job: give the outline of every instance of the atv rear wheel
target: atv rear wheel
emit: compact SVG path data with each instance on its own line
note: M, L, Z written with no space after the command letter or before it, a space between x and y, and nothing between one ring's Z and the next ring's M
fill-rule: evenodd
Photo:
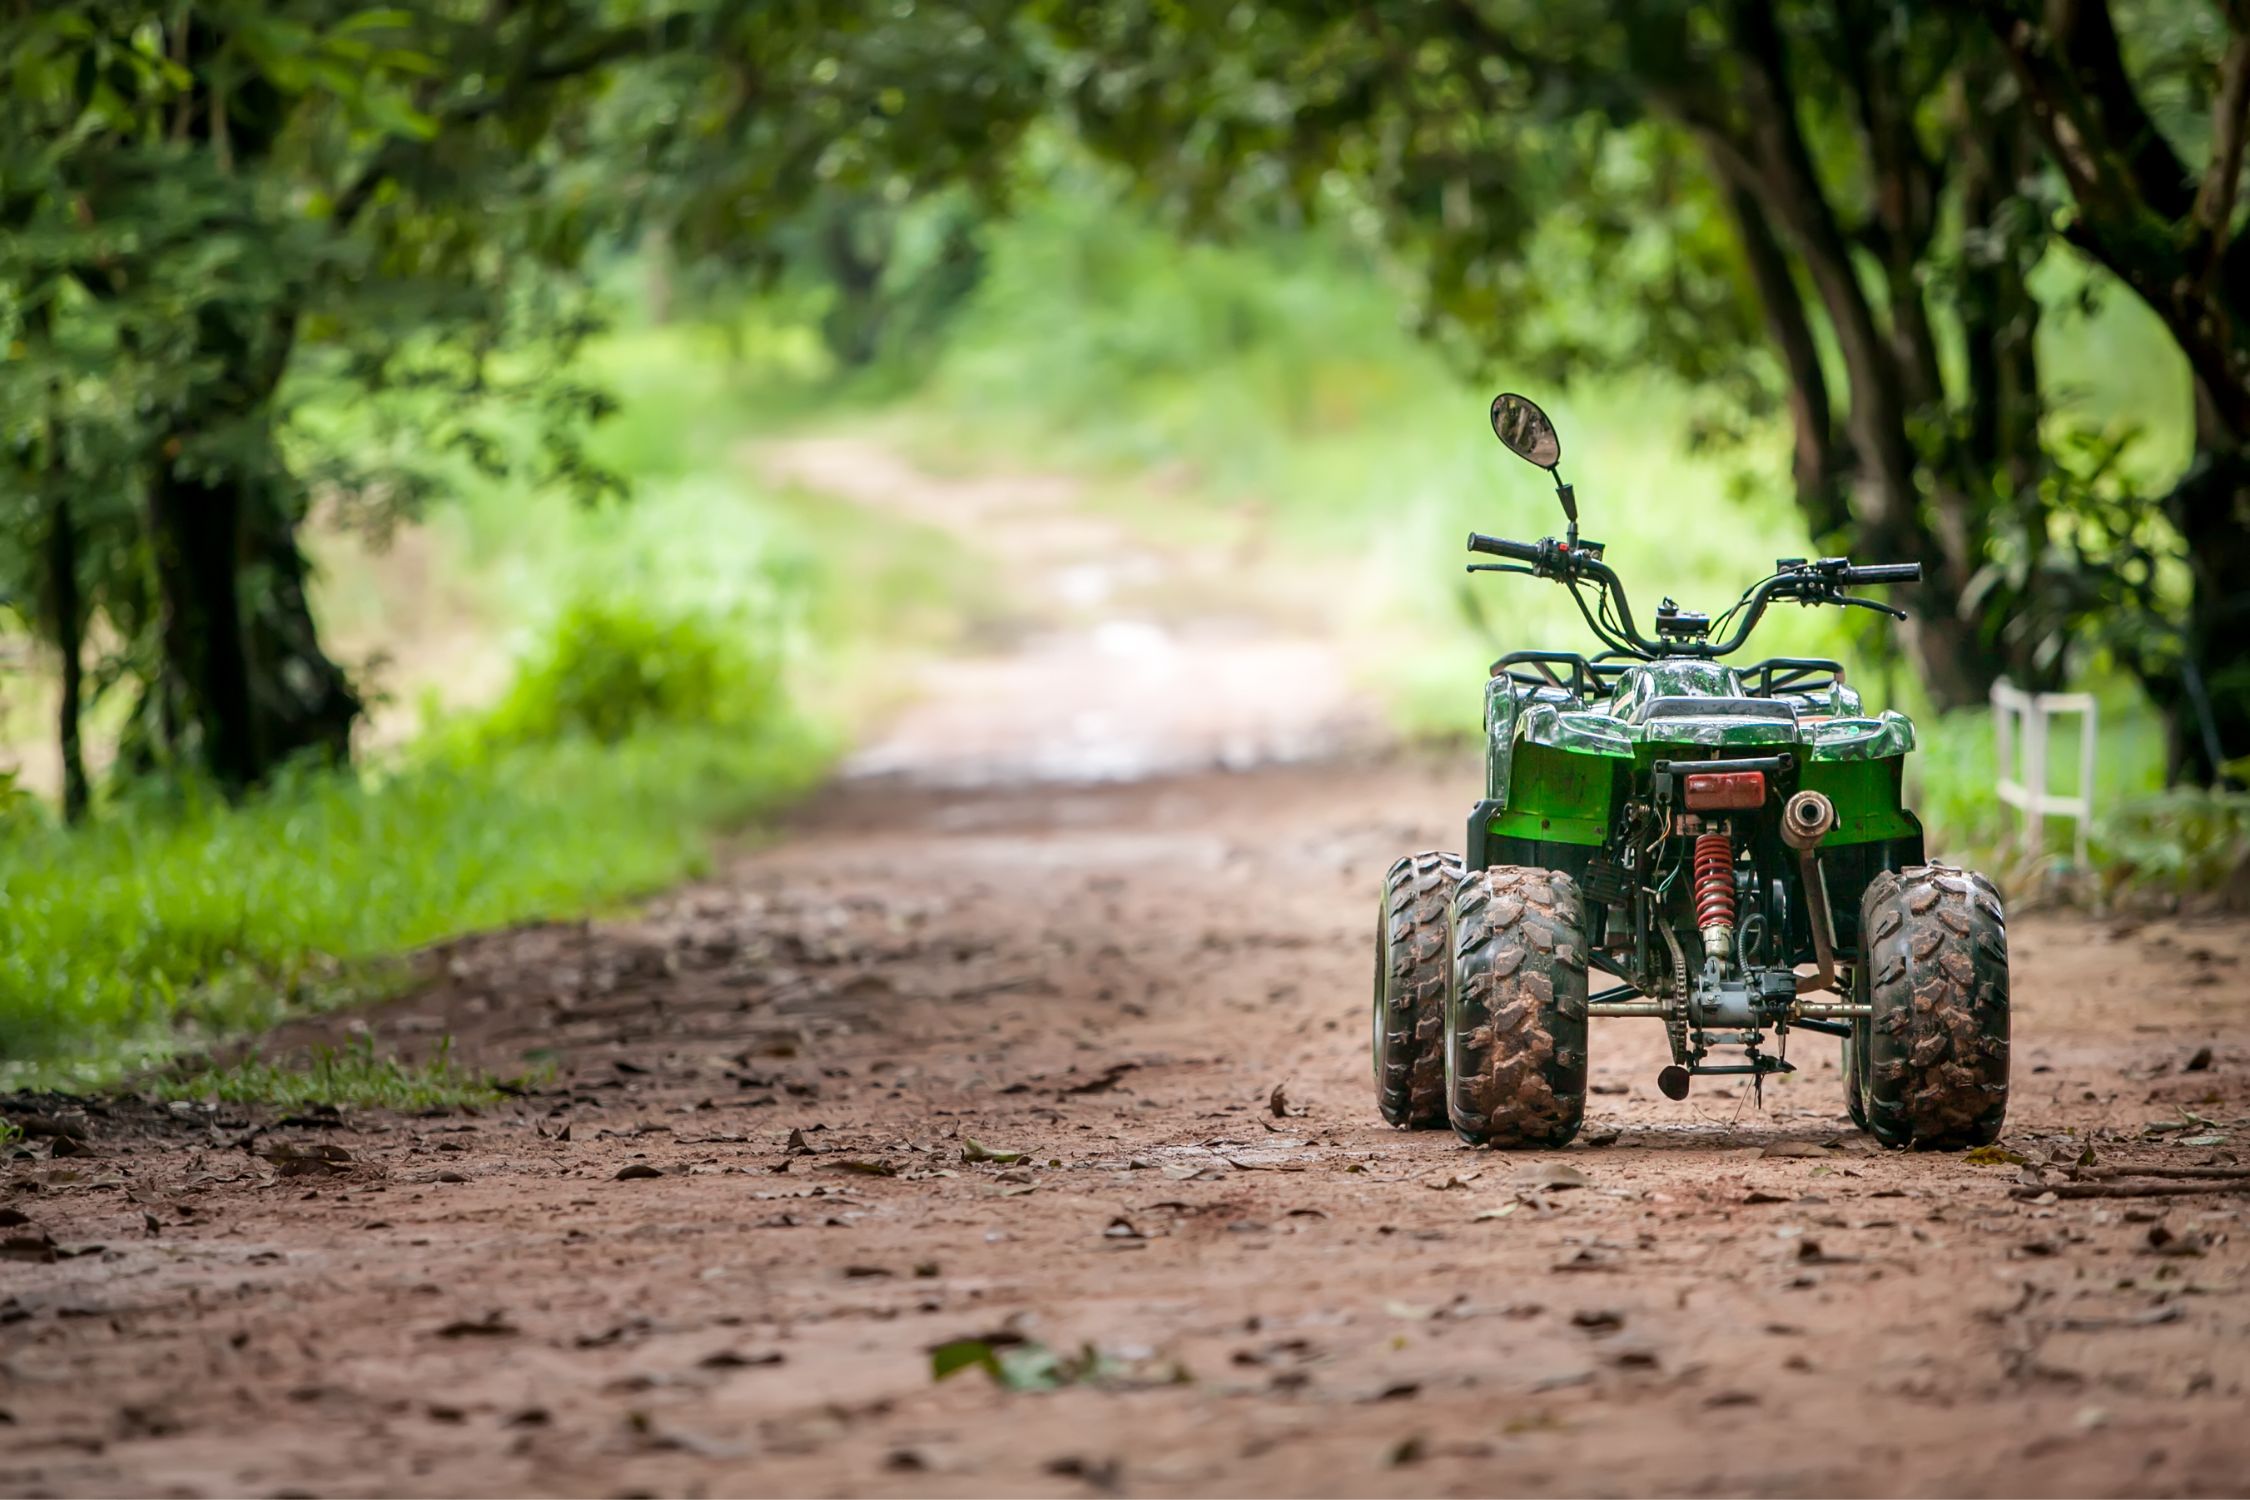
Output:
M1448 1112L1455 1132L1467 1143L1507 1148L1564 1146L1581 1126L1587 1078L1587 954L1580 894L1574 880L1564 873L1529 867L1501 866L1465 875L1454 899L1452 981L1446 990L1445 1061Z
M1862 901L1864 993L1872 1008L1865 1030L1866 1056L1860 1064L1868 1129L1887 1146L1950 1150L1987 1144L1997 1138L2005 1117L2009 1082L2009 983L2004 912L1997 891L1983 876L1934 864L1881 874L1871 883Z
M1446 1123L1441 1027L1450 960L1448 925L1454 890L1463 870L1460 855L1427 851L1397 860L1386 874L1378 920L1372 1020L1372 1055L1379 1111L1389 1124L1417 1129L1442 1128Z

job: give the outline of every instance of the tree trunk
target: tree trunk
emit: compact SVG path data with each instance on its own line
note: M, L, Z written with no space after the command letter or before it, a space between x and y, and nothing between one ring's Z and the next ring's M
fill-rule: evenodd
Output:
M270 476L188 479L167 468L152 487L151 529L162 608L160 631L166 668L186 722L184 750L232 796L263 782L284 762L307 753L339 766L349 761L351 731L363 708L343 671L323 651L307 597L309 569L297 542L293 521Z
M276 480L250 486L242 511L245 578L253 585L247 598L247 638L254 702L270 767L307 755L337 766L349 763L352 730L364 707L343 670L324 652L309 601L310 568L298 541L292 509Z
M2250 757L2250 590L2243 581L2250 580L2250 452L2213 446L2199 453L2189 471L2167 499L2167 511L2185 546L2192 587L2182 640L2183 656L2177 690L2158 705L2174 718L2172 778L2216 785L2227 762ZM2230 779L2242 784L2250 779L2238 773Z
M2138 294L2165 324L2197 378L2199 452L2165 504L2182 543L2192 584L2179 664L2141 670L2145 685L2172 719L2173 772L2210 782L2227 762L2250 755L2250 572L2250 257L2250 238L2233 233L2233 216L2250 113L2250 39L2238 14L2227 15L2231 38L2212 117L2212 152L2198 179L2155 126L2123 61L2107 0L2050 3L2038 11L1987 0L1986 11L2024 93L2043 145L2069 186L2078 212L2065 234Z
M81 739L83 684L82 651L85 613L79 578L79 537L67 498L57 498L50 515L47 560L56 642L60 655L60 697L57 728L62 778L62 806L66 822L79 823L87 813L90 797Z
M1819 347L1784 249L1755 198L1714 166L1714 176L1730 209L1767 330L1784 364L1794 443L1792 471L1798 507L1817 546L1847 533L1850 517L1844 482L1849 457L1841 451Z
M267 764L257 730L238 586L241 551L241 491L232 481L189 478L166 461L160 464L149 494L149 530L162 609L160 635L165 670L178 686L184 716L180 746L231 795L239 795L259 780Z
M1933 701L1943 709L1984 703L1999 665L1959 607L1976 559L1923 524L1917 457L1909 433L1911 375L1902 366L1902 348L1883 328L1854 262L1853 250L1829 203L1802 131L1781 33L1768 0L1748 0L1730 11L1733 45L1744 71L1739 96L1718 103L1678 94L1724 179L1759 205L1793 242L1827 317L1850 385L1846 424L1856 465L1853 546L1865 562L1922 562L1926 581L1892 595L1913 614L1902 633Z

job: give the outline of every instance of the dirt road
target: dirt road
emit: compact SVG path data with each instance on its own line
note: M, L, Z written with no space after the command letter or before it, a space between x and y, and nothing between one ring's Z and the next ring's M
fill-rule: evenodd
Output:
M386 1046L427 1047L439 1034L504 1072L530 1052L555 1059L556 1088L473 1117L290 1122L116 1102L93 1120L95 1156L15 1160L0 1198L23 1245L0 1263L0 1491L12 1494L2240 1493L2250 1481L2250 1251L2239 1197L2029 1202L2010 1196L2025 1166L1881 1153L1845 1123L1830 1043L1796 1048L1803 1073L1769 1088L1660 1099L1655 1022L1597 1027L1589 1134L1567 1152L1503 1157L1375 1121L1363 1035L1374 883L1397 852L1457 844L1473 768L1371 753L1337 656L1297 622L1137 613L1156 590L1126 583L1094 598L1036 601L1005 658L944 668L1023 725L1063 702L1096 713L1105 628L1159 631L1174 657L1123 657L1121 699L1175 722L1125 765L1005 734L967 754L943 702L909 712L773 842L628 920L495 934L433 954L427 987L363 1019ZM2014 924L2017 1101L2006 1143L2030 1162L2230 1163L2250 1140L2250 932L2241 924L2091 922L2057 915ZM1212 642L1319 680L1205 679L1195 659ZM934 1381L931 1350L968 1339L1030 1389L1010 1389L978 1365ZM350 1159L320 1166L274 1147L339 1147ZM352 1020L328 1017L290 1039L332 1037ZM853 494L850 462L820 482Z

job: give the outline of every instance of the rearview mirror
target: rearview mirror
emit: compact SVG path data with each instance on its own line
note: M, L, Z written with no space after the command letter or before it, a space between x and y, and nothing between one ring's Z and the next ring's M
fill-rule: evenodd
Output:
M1559 463L1561 452L1559 436L1549 418L1535 402L1514 393L1502 393L1494 398L1491 407L1491 424L1496 437L1515 454L1538 467L1553 471Z

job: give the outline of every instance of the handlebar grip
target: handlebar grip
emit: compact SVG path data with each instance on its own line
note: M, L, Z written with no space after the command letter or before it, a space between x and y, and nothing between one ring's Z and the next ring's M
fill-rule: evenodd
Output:
M1542 559L1542 550L1539 545L1519 542L1472 532L1468 537L1467 546L1471 551L1534 564Z
M1918 563L1848 566L1843 572L1841 581L1848 585L1904 583L1921 582L1922 566Z

